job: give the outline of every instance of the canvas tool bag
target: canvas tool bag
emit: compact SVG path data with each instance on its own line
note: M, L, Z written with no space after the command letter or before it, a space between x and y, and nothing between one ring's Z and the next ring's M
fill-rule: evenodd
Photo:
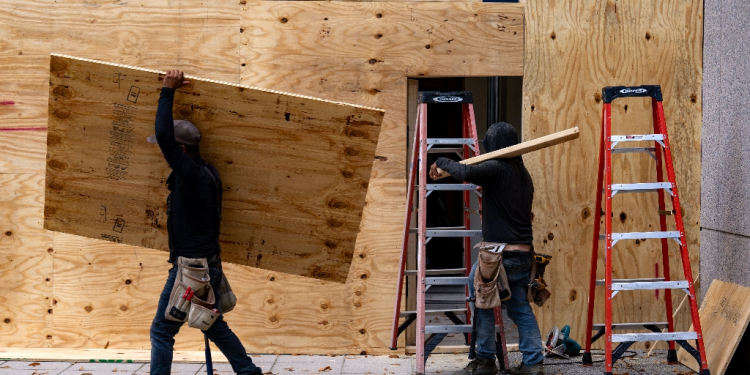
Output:
M543 278L544 272L552 257L548 255L535 253L532 248L532 259L531 282L528 289L528 296L529 301L533 301L537 306L542 307L551 296L551 292L545 288L548 286Z
M210 277L208 271L208 261L204 258L194 258L179 257L177 261L177 273L165 314L166 319L181 322L187 321L190 327L206 330L213 324L220 314L213 307L215 300L215 295L210 283Z
M475 273L473 282L476 294L476 299L475 303L477 308L487 309L497 307L504 301L511 297L509 286L506 273L502 263L502 251L506 244L483 242L477 245L480 249L477 267Z

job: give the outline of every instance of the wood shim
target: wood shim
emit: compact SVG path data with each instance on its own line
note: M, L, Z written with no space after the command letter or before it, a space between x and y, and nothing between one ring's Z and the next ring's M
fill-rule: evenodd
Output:
M700 319L704 342L707 352L706 357L711 374L718 375L724 374L750 322L750 288L717 280L713 280L699 310ZM678 359L681 363L699 373L699 366L695 359L681 347L678 352ZM691 345L695 345L694 341L690 341ZM694 331L691 324L690 331Z
M175 97L174 118L190 120L202 130L201 154L219 170L223 181L224 195L221 241L223 261L335 282L346 282L359 229L384 110L192 77L191 84L178 91ZM50 67L45 214L45 229L168 251L165 182L170 171L157 146L146 143L146 137L154 133L154 121L161 85L161 72L52 54Z

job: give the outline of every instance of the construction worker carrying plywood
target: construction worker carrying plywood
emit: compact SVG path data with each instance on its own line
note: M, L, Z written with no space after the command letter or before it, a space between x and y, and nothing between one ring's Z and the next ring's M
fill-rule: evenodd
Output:
M202 329L207 338L214 342L227 358L236 374L259 375L263 372L249 358L241 342L224 321L222 313L231 310L236 302L222 271L218 236L221 217L221 182L217 170L200 157L198 145L202 135L196 126L185 120L173 121L173 106L175 91L189 83L180 71L170 70L164 78L155 123L155 136L149 137L149 142L158 144L172 172L166 182L171 193L167 199L168 209L168 227L171 269L159 301L157 311L149 332L152 345L150 375L170 375L173 356L174 338L185 321L191 327Z
M497 371L495 360L496 353L494 312L491 306L498 306L501 299L506 301L507 311L519 330L519 349L524 354L521 366L511 370L513 374L536 375L544 374L541 334L528 297L533 263L531 209L534 189L531 177L524 165L520 155L514 158L489 160L477 165L465 165L446 158L440 158L431 166L430 178L439 179L438 167L457 179L481 186L483 197L482 227L483 241L480 245L480 258L473 266L469 278L470 299L476 298L475 316L477 331L476 359L453 375L494 375ZM501 122L492 125L483 139L484 151L489 152L517 144L517 133L511 125ZM497 267L501 259L503 267ZM478 287L479 293L472 286Z

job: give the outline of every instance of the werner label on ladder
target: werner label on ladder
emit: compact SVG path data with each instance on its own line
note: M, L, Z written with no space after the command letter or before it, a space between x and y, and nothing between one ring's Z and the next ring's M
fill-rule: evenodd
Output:
M603 107L599 164L596 195L596 212L602 212L602 193L605 201L604 217L605 225L604 234L600 234L600 220L594 220L593 244L591 264L586 343L583 361L584 366L592 366L591 344L601 337L605 337L605 374L611 375L614 364L633 343L647 341L669 341L667 362L677 364L675 342L681 346L696 359L700 366L700 375L709 374L690 262L667 129L662 102L661 88L657 85L635 87L604 87L603 92ZM612 249L619 240L661 239L663 270L664 278L650 279L613 279ZM612 199L616 193L638 193L656 192L658 196L658 211L660 215L660 231L653 232L612 233ZM612 322L613 299L620 291L655 290L665 289L666 313L667 322ZM611 135L611 102L619 97L651 97L654 134L638 135ZM656 183L612 184L612 154L649 153L656 161ZM675 332L673 319L671 292L674 288L687 292L694 332ZM668 245L669 238L675 240L679 246L684 276L682 281L670 281ZM605 323L593 325L593 317L596 286L605 286ZM605 279L596 280L599 240L605 241ZM638 142L653 141L653 147L615 147L621 143ZM666 215L674 215L676 231L667 231ZM645 329L652 332L615 334L613 330ZM669 212L665 208L665 191L670 196L673 209ZM662 162L666 168L667 182L663 177ZM692 346L687 340L695 340L696 345ZM616 348L612 349L612 343L619 343ZM593 331L598 332L592 337Z
M508 362L501 317L499 308L477 308L472 325L440 326L425 325L425 292L432 285L468 285L469 301L475 300L475 284L492 283L493 278L507 281L505 298L509 314L519 328L520 340L519 346L524 355L523 364L513 373L532 374L543 374L541 335L530 305L529 299L544 303L545 284L541 275L550 257L538 257L543 264L535 268L532 245L531 204L533 197L533 184L520 156L523 151L510 158L488 160L477 165L469 165L440 157L428 172L433 179L437 179L439 166L464 184L427 184L427 153L452 153L458 151L463 160L479 154L470 92L449 93L421 92L418 110L418 129L416 133L408 189L408 198L402 254L401 271L398 285L391 347L395 348L397 335L415 319L417 323L417 373L424 374L426 358L447 333L466 333L476 329L471 339L470 357L477 356L466 368L455 374L496 374L495 356L499 360L501 370L508 370ZM435 237L464 237L465 270L469 277L439 278L426 278L426 242ZM399 327L400 292L402 287L414 187L419 188L417 266L417 312L405 312L406 321ZM465 210L463 227L441 228L427 228L426 198L434 190L463 190ZM463 103L463 120L464 138L450 139L427 139L427 103L446 102L445 97L457 98L448 102ZM506 123L498 123L491 126L482 142L487 152L517 148L518 137L514 128ZM482 186L480 205L484 202L481 231L470 229L469 213L479 213L469 207L469 192ZM471 267L469 236L482 236L484 240L480 245L487 256L484 265ZM494 307L501 300L500 294L495 302L477 306ZM505 271L506 277L495 276L498 267ZM463 149L436 147L446 145L458 146ZM575 129L569 139L578 137ZM432 335L425 343L425 334ZM419 183L415 180L419 171ZM495 286L494 293L499 293Z

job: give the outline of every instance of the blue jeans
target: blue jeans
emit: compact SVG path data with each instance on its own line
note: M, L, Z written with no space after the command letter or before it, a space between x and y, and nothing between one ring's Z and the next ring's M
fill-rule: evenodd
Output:
M176 276L177 270L176 266L171 269L165 286L161 294L156 314L150 329L150 337L152 345L150 375L170 375L173 357L174 337L184 323L169 320L164 317ZM228 359L235 373L243 375L247 374L258 375L262 374L262 370L253 364L252 360L248 357L244 347L238 338L229 328L221 315L208 330L203 331ZM220 296L218 292L218 284L222 275L221 268L209 268L209 274L211 281L211 285L216 295L216 308L220 308L219 304Z
M531 257L515 257L503 260L503 265L507 274L508 281L511 292L511 298L504 302L510 317L518 327L519 335L519 349L523 355L523 365L534 365L544 361L540 330L527 297L528 286L530 282L532 261ZM484 309L476 308L474 317L477 321L476 356L485 359L494 359L496 355L495 330L494 325L495 321L493 309ZM469 278L469 284L470 298L474 298L475 292L473 285L477 262L472 267Z

